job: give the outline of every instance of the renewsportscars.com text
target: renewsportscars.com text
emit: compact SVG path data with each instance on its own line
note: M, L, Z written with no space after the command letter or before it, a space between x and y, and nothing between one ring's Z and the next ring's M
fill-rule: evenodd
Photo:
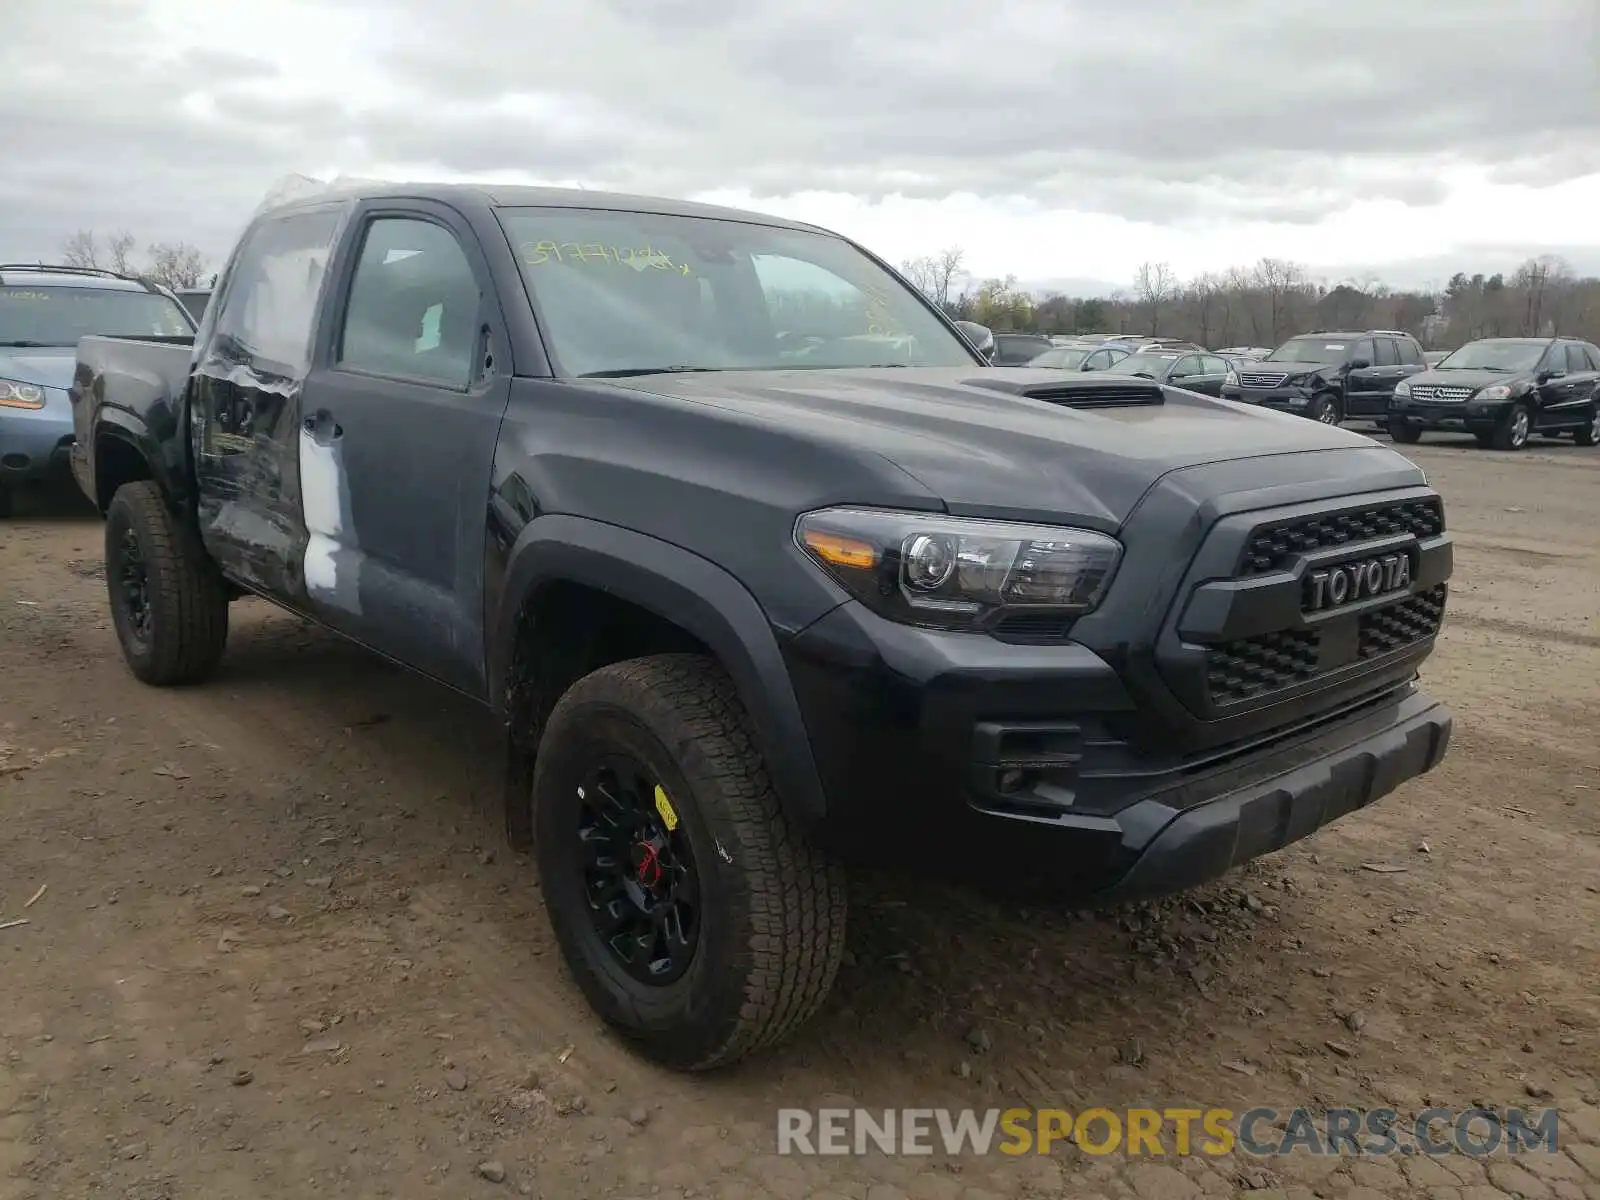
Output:
M1393 1109L1330 1108L1316 1115L1303 1108L1284 1110L1263 1106L1238 1112L1222 1108L1105 1109L1020 1108L979 1110L938 1108L778 1110L777 1153L792 1155L863 1155L873 1151L894 1155L1049 1154L1056 1145L1071 1144L1092 1155L1166 1156L1246 1154L1263 1158L1294 1153L1355 1156L1557 1153L1559 1110L1505 1110L1429 1108L1407 1122Z

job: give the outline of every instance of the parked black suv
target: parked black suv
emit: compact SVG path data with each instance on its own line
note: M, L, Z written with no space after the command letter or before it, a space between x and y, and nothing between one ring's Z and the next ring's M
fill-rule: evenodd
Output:
M1389 409L1387 428L1394 441L1415 444L1425 430L1473 433L1481 446L1505 450L1520 450L1534 434L1554 437L1570 433L1581 447L1600 444L1600 349L1576 338L1488 338L1466 344L1423 373L1412 376L1397 387Z
M1371 420L1381 426L1387 418L1389 402L1396 386L1403 380L1426 369L1421 344L1412 336L1402 331L1372 330L1360 332L1318 332L1290 338L1267 359L1253 363L1231 374L1221 390L1224 398L1297 413L1329 425L1351 419Z
M537 859L542 901L573 976L602 1017L657 1058L686 1069L720 1066L783 1038L823 1002L844 952L846 861L900 864L921 878L1032 881L1060 894L1127 899L1191 886L1308 834L1436 766L1447 749L1452 717L1416 683L1443 619L1453 553L1442 500L1413 462L1367 436L1282 419L1148 380L988 365L939 310L876 257L828 231L743 211L577 190L419 185L336 193L264 211L243 234L194 339L84 338L72 388L77 479L104 514L108 606L128 668L151 685L198 684L222 666L232 598L257 593L481 702L504 725L506 830Z

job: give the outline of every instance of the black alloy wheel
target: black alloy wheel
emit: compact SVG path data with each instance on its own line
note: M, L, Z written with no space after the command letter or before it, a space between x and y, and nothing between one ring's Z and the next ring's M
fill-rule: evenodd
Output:
M151 605L149 573L137 533L130 525L122 530L115 556L116 585L113 590L134 653L148 653L154 622Z
M700 932L700 889L693 853L666 791L641 764L621 755L601 759L578 790L576 837L592 925L596 937L625 971L640 983L661 986L681 978L693 960Z

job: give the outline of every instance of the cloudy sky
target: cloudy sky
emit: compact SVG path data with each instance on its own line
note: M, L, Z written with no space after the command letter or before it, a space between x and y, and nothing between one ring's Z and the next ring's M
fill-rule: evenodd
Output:
M1140 260L1166 260L1184 276L1272 255L1303 261L1330 279L1374 270L1399 283L1442 280L1455 268L1494 270L1548 252L1600 274L1600 5L1594 0L1346 0L1336 5L1293 0L1001 0L965 5L943 0L376 0L2 0L0 35L0 259L50 258L73 230L127 228L143 241L185 240L220 258L257 201L285 174L552 182L704 198L813 220L853 235L893 261L959 244L976 274L1125 286Z

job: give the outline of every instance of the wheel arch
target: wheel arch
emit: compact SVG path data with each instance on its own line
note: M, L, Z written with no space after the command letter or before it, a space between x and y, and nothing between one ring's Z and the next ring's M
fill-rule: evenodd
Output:
M500 605L489 630L489 699L506 728L509 760L505 795L507 831L514 844L527 844L526 789L543 724L561 691L583 673L636 653L697 649L715 658L728 673L748 713L774 789L789 816L805 829L825 812L826 802L801 711L774 633L760 604L736 578L709 560L667 542L601 522L565 515L540 516L523 530L509 556ZM612 619L620 620L621 638L606 635Z

